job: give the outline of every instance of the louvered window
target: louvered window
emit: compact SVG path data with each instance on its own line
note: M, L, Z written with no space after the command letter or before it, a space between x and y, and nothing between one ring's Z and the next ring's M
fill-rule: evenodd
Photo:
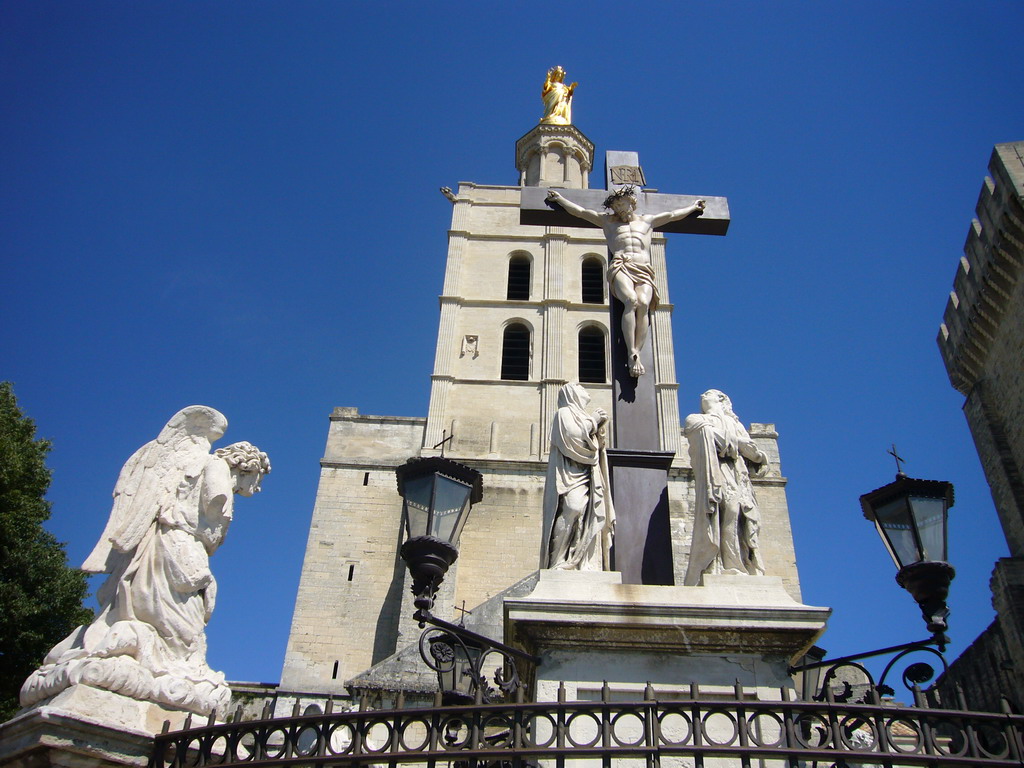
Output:
M515 255L509 259L507 293L507 300L530 300L531 264L529 257L521 255Z
M582 294L582 303L602 304L605 302L604 293L604 270L601 260L597 258L588 258L583 262L581 272Z
M589 326L580 330L578 338L578 378L581 383L606 383L605 333L601 329L593 326Z
M506 327L503 337L501 375L502 380L529 380L529 361L530 331L526 326L516 323Z

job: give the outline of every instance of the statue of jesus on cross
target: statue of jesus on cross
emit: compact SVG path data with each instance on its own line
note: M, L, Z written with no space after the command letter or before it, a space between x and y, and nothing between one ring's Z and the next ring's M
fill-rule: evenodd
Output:
M657 308L659 299L650 253L652 234L655 228L693 215L700 216L705 208L705 201L701 199L684 208L652 214L636 214L637 201L635 187L625 186L609 194L603 203L610 213L602 213L577 205L554 190L548 191L547 200L557 203L569 213L603 229L611 255L608 276L611 291L624 305L621 322L623 337L628 351L630 375L636 378L644 374L645 370L640 360L640 353L646 342L650 324L649 313Z

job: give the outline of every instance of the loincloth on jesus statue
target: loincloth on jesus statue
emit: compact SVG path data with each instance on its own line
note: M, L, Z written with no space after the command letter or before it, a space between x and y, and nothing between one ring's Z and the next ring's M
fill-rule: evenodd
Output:
M608 280L610 285L614 285L614 281L619 274L625 274L632 282L634 286L647 285L652 289L652 297L649 307L649 311L655 311L659 304L659 295L655 280L655 273L651 264L636 262L631 254L623 253L616 253L612 257L608 273Z

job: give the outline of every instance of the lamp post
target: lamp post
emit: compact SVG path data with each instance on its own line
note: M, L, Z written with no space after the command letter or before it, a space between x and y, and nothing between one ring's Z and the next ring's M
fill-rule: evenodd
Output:
M412 576L416 610L414 616L422 629L428 623L433 626L420 635L420 653L425 663L437 673L443 701L448 705L487 700L490 689L482 667L491 652L502 658L502 667L495 672L494 683L506 695L522 692L516 659L537 666L539 658L433 616L431 611L436 593L448 570L458 557L458 542L472 506L483 498L482 477L478 471L443 457L410 458L396 469L398 490L403 499L403 515L407 538L399 551Z
M874 523L898 570L896 577L897 583L911 594L920 607L927 626L939 642L940 647L944 646L949 612L946 602L950 583L956 572L947 561L947 524L948 510L954 503L953 485L947 482L909 478L899 471L894 482L860 497L864 516Z

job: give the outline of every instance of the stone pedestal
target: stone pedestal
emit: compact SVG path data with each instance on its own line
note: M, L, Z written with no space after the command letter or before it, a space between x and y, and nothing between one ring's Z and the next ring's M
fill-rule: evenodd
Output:
M520 172L520 185L535 187L554 187L574 189L587 189L589 185L589 173L593 167L594 145L579 129L572 125L557 125L539 124L516 142L516 167Z
M792 688L793 682L786 669L791 660L803 654L824 631L830 609L799 604L786 593L779 577L709 575L701 587L623 584L618 572L596 573L542 570L535 590L527 596L505 600L506 641L523 647L543 659L536 676L537 701L556 701L559 682L564 681L568 700L598 700L605 680L616 697L641 700L646 682L654 683L659 698L688 695L690 682L700 682L702 692L732 692L737 681L760 698L777 700L780 687Z
M21 768L43 768L47 766L66 766L70 768L106 768L116 766L146 766L153 750L153 736L161 730L164 722L170 720L171 729L181 729L189 713L165 708L85 685L75 685L32 708L24 711L0 726L0 765Z

